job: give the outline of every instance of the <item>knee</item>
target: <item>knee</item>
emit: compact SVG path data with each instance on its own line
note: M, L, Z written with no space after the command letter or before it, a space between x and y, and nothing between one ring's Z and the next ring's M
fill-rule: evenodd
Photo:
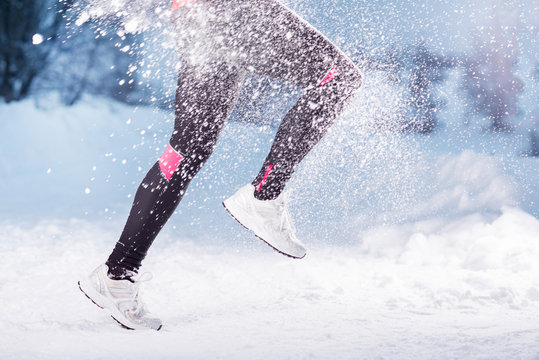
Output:
M175 130L170 138L168 148L172 150L181 157L181 164L178 165L178 169L181 169L187 177L192 178L202 167L212 154L214 146L209 140L206 142L195 136L187 136Z
M340 73L342 81L342 85L350 92L350 95L355 95L361 87L363 82L363 75L360 69L349 59L340 69Z
M182 137L183 137L179 130L175 129L172 134L169 140L169 145L178 153L183 154L184 158L187 154L188 150L185 145L185 141L182 141Z
M363 75L359 68L349 59L343 56L331 69L319 84L319 87L324 88L328 87L326 91L335 92L341 96L348 98L357 94L358 91L362 85L362 81Z
M174 131L169 141L169 145L176 153L180 154L185 161L197 163L200 162L205 162L209 158L213 151L215 144L210 140L201 138L201 136L187 136L176 131Z

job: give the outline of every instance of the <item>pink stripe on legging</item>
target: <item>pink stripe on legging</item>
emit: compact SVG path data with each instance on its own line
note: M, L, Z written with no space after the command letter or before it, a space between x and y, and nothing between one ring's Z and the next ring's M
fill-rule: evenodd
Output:
M273 167L274 166L270 164L267 169L265 174L259 185L258 190L258 192L260 192L263 184L267 179Z
M323 86L331 82L338 73L338 67L334 66L333 66L328 73L324 78L319 85L319 86Z

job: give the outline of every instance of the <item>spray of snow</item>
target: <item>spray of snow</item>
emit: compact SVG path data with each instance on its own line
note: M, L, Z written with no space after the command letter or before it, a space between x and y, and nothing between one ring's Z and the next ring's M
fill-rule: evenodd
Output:
M131 359L154 357L219 358L478 358L533 358L538 354L539 288L539 220L521 209L522 200L532 193L521 184L539 184L536 159L518 159L520 178L508 172L504 157L515 152L503 144L467 149L461 146L440 152L438 141L398 133L404 105L401 90L383 71L368 71L362 94L299 168L290 186L299 233L309 247L309 256L301 263L282 258L242 229L223 211L220 202L256 174L270 146L275 128L235 122L241 113L237 111L224 131L216 152L192 184L177 212L153 248L144 266L153 270L156 280L145 287L145 299L166 324L163 333L128 333L117 327L78 292L75 282L104 260L119 234L139 181L165 147L171 130L172 114L148 108L134 109L102 99L88 98L71 108L63 108L47 98L1 106L1 117L20 121L3 122L0 140L6 150L0 158L0 186L11 191L0 203L0 295L4 311L0 323L0 354L3 359L47 358L105 358L118 353ZM88 1L78 9L76 25L97 20L98 36L119 36L165 25L164 1L115 1ZM372 37L373 52L385 50L381 33L398 37L398 27L381 31L362 14ZM164 53L150 54L155 72L161 60L174 69L175 60L166 60ZM148 67L134 60L130 71L147 71ZM20 150L20 133L31 146ZM142 49L131 44L125 51L134 54ZM382 5L393 9L388 19L396 17L397 5ZM374 8L375 17L386 14Z
M32 43L33 45L37 45L41 44L44 40L43 36L41 34L37 33L32 36Z
M75 3L71 11L75 18L76 25L80 26L91 20L101 25L99 26L114 28L125 33L138 33L153 28L157 28L163 26L162 22L167 20L167 5L171 5L166 1L150 0L116 0L112 1L100 0L82 0Z

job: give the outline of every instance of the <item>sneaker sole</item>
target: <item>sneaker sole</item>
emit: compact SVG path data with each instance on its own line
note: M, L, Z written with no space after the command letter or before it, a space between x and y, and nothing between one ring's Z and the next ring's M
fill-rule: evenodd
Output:
M272 245L267 241L258 235L251 229L246 226L232 214L225 204L225 202L222 202L222 204L225 209L232 218L238 222L241 226L250 231L259 239L262 241L274 250L279 253L290 258L295 259L302 259L304 258L306 254L300 257L291 255L280 250Z
M81 286L81 281L78 281L78 286L81 292L93 303L98 307L110 313L112 311L109 307L101 305L87 293L91 291L86 291L84 290L82 284ZM114 321L118 323L121 327L127 330L137 330L134 328L130 327L126 325L116 318L113 314L109 314ZM154 330L158 331L162 329L162 325L158 328ZM153 329L147 328L142 328L140 329L147 330L151 330Z

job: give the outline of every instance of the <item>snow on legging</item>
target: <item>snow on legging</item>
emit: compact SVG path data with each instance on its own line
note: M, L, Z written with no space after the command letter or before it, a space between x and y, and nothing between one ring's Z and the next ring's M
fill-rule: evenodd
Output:
M335 45L277 0L199 0L180 7L171 17L176 26L177 44L182 56L175 102L175 123L169 146L147 174L137 191L131 211L121 236L107 262L110 276L121 278L130 272L136 272L155 238L176 208L191 181L212 153L221 130L234 107L246 72L251 72L294 84L303 89L302 96L282 120L270 151L259 173L252 183L255 187L255 197L261 200L275 199L282 191L297 165L319 141L361 85L361 72Z

